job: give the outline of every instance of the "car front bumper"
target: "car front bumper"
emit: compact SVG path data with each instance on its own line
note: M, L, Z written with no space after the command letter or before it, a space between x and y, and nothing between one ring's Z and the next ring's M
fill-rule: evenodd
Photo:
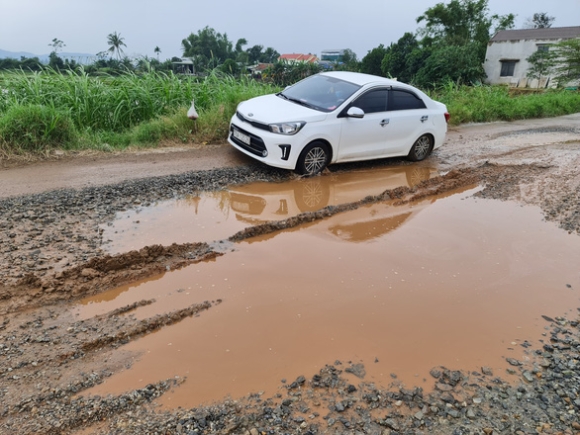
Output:
M292 136L288 136L277 134L245 124L242 126L234 120L231 121L228 142L234 147L249 156L268 165L280 168L294 170L297 162L299 151L296 143L300 141L300 133Z

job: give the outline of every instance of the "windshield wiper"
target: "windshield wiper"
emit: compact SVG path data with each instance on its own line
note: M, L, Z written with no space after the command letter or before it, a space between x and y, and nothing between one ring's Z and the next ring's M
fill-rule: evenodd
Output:
M312 109L316 109L316 107L302 100L285 96L288 100L301 105Z
M275 95L281 97L282 97L286 99L286 100L290 100L289 99L286 95L281 92L280 92Z

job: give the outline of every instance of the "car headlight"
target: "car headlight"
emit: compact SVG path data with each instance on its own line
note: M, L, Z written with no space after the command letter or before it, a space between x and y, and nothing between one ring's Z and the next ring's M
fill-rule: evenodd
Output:
M302 121L298 121L296 122L289 122L273 124L269 124L270 130L275 133L279 134L288 135L293 135L297 133L302 129L306 122Z

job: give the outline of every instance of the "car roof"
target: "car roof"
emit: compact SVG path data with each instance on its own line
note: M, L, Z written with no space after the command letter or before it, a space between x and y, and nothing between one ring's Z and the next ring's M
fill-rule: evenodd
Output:
M339 79L350 82L356 84L360 86L366 85L372 83L392 85L397 85L404 84L395 80L369 74L353 72L343 71L334 71L328 72L320 73L320 75L333 77Z

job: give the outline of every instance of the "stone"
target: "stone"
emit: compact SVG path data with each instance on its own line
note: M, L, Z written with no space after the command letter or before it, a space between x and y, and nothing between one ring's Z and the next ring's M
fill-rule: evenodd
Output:
M485 366L481 368L482 373L487 376L493 376L493 372L491 368Z
M435 386L439 391L448 392L454 389L453 388L451 385L449 385L444 383L438 382Z
M528 382L530 382L530 383L534 381L534 377L532 373L528 371L524 371L522 374L523 378Z

